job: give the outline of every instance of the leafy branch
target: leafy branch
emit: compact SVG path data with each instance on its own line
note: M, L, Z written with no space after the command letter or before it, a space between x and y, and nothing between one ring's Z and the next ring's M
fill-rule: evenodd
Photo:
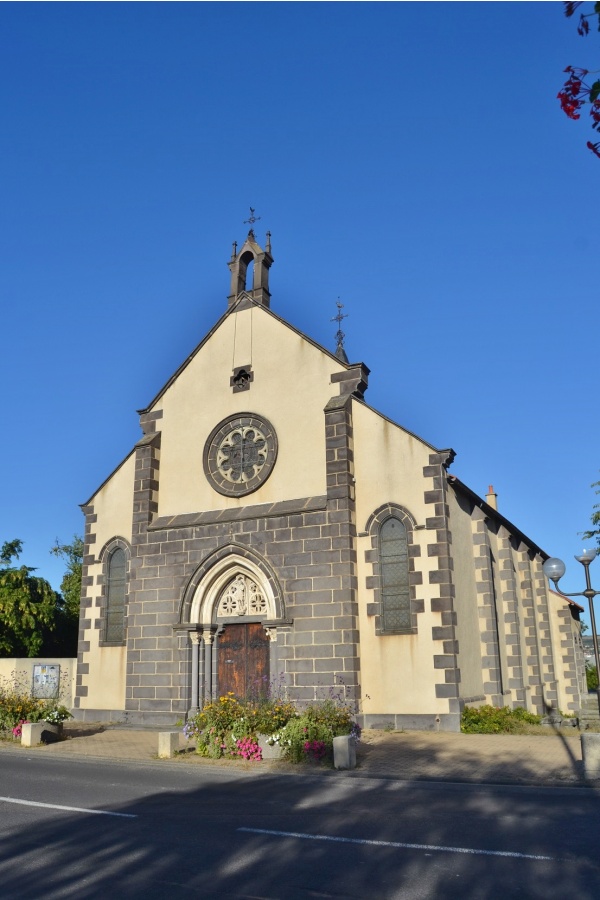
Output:
M593 507L591 518L592 525L597 526L583 533L583 538L586 539L596 538L600 546L600 503L596 503ZM592 483L592 487L598 488L595 493L600 495L600 481Z
M570 75L557 96L560 101L563 112L571 119L576 120L580 118L580 111L584 105L589 105L593 129L600 132L600 78L590 84L585 80L588 75L595 74L584 68L568 66L564 71ZM586 36L589 32L591 19L596 19L600 32L600 2L595 2L593 12L580 14L577 30L580 36ZM577 8L584 4L580 2L564 2L565 16L571 17ZM594 143L588 140L586 146L600 159L600 141Z

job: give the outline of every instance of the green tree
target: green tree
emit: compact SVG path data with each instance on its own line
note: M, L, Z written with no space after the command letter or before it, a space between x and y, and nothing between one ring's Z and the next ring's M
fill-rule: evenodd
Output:
M17 539L3 543L0 551L0 656L37 656L44 644L46 637L55 627L56 611L62 599L45 580L32 574L36 569L26 566L15 566L12 560L18 560L22 552L22 540Z
M77 646L84 546L83 539L75 534L71 544L61 544L57 538L55 544L50 552L55 556L63 559L66 563L66 570L60 586L62 601L57 611L57 629L53 642L56 655L75 656L77 652Z

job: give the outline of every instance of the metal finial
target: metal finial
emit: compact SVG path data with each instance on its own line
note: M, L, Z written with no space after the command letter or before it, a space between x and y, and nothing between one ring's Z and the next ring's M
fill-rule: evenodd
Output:
M330 320L338 322L338 330L336 334L337 347L335 353L336 356L346 362L348 362L344 347L345 334L341 329L341 323L344 318L348 317L348 314L342 314L341 310L345 307L340 301L339 296L336 305L338 309L337 315Z
M235 260L237 253L237 243L238 242L234 241L232 247L232 252L231 261Z
M250 207L250 216L248 220L244 220L244 224L249 224L251 225L251 229L252 231L252 227L256 221L260 221L261 217L257 217L254 215L255 211L255 208Z

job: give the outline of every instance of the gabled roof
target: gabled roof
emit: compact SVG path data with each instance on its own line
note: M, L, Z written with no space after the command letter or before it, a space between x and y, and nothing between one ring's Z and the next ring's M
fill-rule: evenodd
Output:
M502 515L461 481L456 475L448 475L448 481L449 485L466 496L478 507L484 512L487 517L497 522L505 527L513 534L542 556L545 561L550 556L510 521Z
M336 354L323 346L267 307L253 300L245 291L232 306L223 314L186 359L158 392L146 408L137 410L139 415L148 413L193 360L203 347L231 314L251 306L258 308L294 333L331 359L335 363L347 370L352 369L361 364L344 362ZM373 412L391 424L420 441L435 452L446 452L454 459L454 450L437 448L425 439L406 428L379 410L362 400L355 400L366 406Z
M292 331L327 356L338 365L347 369L352 368L351 364L342 362L335 354L324 347L268 308L262 304L256 302L245 292L220 318L171 377L159 391L146 408L136 411L141 415L149 412L192 361L203 347L231 314L251 306L259 309Z
M555 596L559 597L562 601L566 600L569 605L574 607L581 612L585 611L584 607L574 601L570 598L563 595L556 591L549 589L549 592Z
M84 508L90 504L92 500L99 492L113 477L119 469L123 466L136 450L137 443L115 467L103 481L94 491L90 496L88 500L83 503L79 504L80 508Z

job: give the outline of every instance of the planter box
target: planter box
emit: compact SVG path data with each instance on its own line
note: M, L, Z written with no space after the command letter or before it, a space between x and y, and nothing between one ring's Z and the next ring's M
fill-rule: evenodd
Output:
M42 743L48 743L60 740L63 732L63 724L60 723L56 725L45 722L39 722L37 723L27 723L23 724L22 729L21 742L22 746L30 747Z
M256 737L261 750L263 760L275 760L283 758L284 752L282 748L276 744L272 745L268 744L269 736L260 734Z

